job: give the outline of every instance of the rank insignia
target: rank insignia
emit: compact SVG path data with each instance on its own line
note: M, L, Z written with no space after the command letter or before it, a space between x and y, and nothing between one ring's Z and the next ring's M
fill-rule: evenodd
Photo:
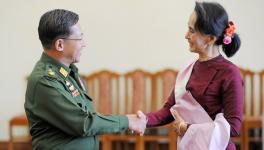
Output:
M68 86L68 87L72 84L70 82L66 80L65 83L66 81L66 86Z
M48 73L50 76L54 76L55 75L54 71L51 70L53 69L48 69Z
M70 85L69 88L70 91L74 91L75 89L73 85Z
M62 66L59 71L64 77L67 77L68 73Z
M73 97L79 96L80 94L78 90L76 89L71 93Z

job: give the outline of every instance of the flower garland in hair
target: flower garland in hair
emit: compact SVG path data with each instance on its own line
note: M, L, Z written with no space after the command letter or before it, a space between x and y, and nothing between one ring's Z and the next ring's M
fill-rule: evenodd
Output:
M235 31L235 26L233 22L231 21L229 21L228 26L225 30L224 39L223 38L223 43L226 45L230 44L232 42L232 38Z

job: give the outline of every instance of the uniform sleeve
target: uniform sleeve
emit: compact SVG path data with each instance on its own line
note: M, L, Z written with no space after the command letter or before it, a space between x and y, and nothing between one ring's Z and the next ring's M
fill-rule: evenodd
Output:
M175 101L174 90L173 90L167 100L163 107L159 110L155 112L151 112L147 114L148 121L147 123L147 127L153 127L167 124L173 121L174 121L174 119L170 112L170 108L175 104Z
M229 73L229 75L227 76L225 81L223 85L223 97L224 115L225 117L229 123L231 127L231 129L230 133L231 137L238 136L239 136L240 131L242 122L243 106L243 82L242 78L238 69L233 69L228 71Z
M68 134L76 136L89 136L106 133L110 133L119 132L128 129L128 120L126 116L118 115L113 115L105 116L98 113L92 110L84 110L75 103L68 97L62 94L64 88L62 84L55 80L51 81L44 78L40 80L37 84L35 88L34 102L34 106L32 111L36 116L54 126ZM59 86L53 86L55 85L61 85Z

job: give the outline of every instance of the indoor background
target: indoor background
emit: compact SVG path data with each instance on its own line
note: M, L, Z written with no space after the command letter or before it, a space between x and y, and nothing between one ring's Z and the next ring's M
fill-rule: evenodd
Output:
M183 65L197 57L197 54L189 53L188 44L184 37L187 30L187 23L190 15L194 8L195 0L73 0L8 0L0 0L0 69L0 92L1 96L0 115L0 141L8 141L8 123L11 118L18 114L24 113L24 100L26 84L26 78L30 73L34 65L39 58L42 52L42 48L38 36L37 29L39 20L42 14L49 10L57 8L68 9L78 13L80 18L80 22L84 35L87 47L82 50L81 62L77 64L81 74L88 74L103 69L109 69L122 73L139 68L154 72L166 68L180 69ZM257 72L264 69L264 51L263 47L264 23L264 0L218 0L224 6L229 14L229 18L234 22L237 28L237 33L240 35L242 42L241 48L235 56L229 60L241 67L250 69Z

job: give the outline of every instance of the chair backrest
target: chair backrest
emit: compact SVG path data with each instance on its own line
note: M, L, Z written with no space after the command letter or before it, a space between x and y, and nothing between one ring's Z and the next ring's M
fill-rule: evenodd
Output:
M20 142L20 143L22 142L31 143L31 136L29 132L29 125L28 120L25 114L20 114L22 115L15 116L10 119L9 124L9 135L8 150L13 150L15 146L15 143ZM14 128L16 128L17 127L26 127L28 130L27 134L23 136L19 135L21 136L16 136ZM31 145L29 148L32 149Z
M14 126L18 125L21 126L19 125L24 126L28 126L28 122L27 118L25 114L17 116L16 116L12 118L11 119L9 122L10 126Z
M243 79L244 84L243 91L244 89L243 96L244 97L243 104L244 102L243 111L244 115L248 116L252 116L256 113L254 112L255 110L255 99L254 94L255 88L254 84L255 78L254 79L255 73L253 71L241 68L240 67L240 71Z
M167 99L171 93L174 88L178 71L171 69L165 69L155 73L153 77L153 91L153 100L152 111L156 111L162 107L164 103Z
M259 72L259 84L260 82L259 87L259 93L260 105L259 114L263 114L263 107L264 93L264 70L263 70Z
M125 113L135 113L138 111L136 110L141 110L144 112L149 112L152 99L151 91L152 89L151 88L152 74L148 72L138 69L135 70L130 72L129 72L124 75L125 81Z
M105 70L101 70L103 71L99 71L87 76L84 78L86 82L88 93L93 99L95 107L97 111L105 115L111 114L115 114L119 113L119 74L111 71Z

